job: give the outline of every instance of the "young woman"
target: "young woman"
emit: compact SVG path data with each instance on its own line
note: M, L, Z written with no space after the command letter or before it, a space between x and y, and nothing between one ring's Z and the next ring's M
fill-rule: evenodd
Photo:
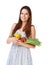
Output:
M15 23L13 24L8 38L7 41L8 44L12 42L12 44L11 48L7 62L7 65L32 65L32 59L30 51L30 48L35 48L35 45L27 44L24 42L23 42L20 40L14 37L11 36L15 33L20 33L21 35L21 37L25 37L28 38L29 37L36 38L36 33L35 26L30 24L32 23L32 16L30 7L26 6L23 6L20 11L19 18L19 19L18 23Z

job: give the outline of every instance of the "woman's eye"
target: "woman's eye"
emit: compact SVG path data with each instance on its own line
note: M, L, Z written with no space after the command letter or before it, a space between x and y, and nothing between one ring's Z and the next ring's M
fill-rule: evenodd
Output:
M22 12L21 14L23 14Z
M25 14L28 15L28 13Z
M24 15L28 15L28 13L25 13L26 14ZM21 14L25 14L23 13L21 13Z

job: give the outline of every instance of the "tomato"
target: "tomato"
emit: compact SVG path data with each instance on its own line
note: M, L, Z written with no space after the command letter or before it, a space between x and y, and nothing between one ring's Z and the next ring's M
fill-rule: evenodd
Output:
M23 42L27 41L26 40L26 37L22 37L21 40Z

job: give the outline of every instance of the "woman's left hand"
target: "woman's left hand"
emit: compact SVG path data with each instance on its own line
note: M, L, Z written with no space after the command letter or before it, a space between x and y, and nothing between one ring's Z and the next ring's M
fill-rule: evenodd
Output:
M20 40L18 40L17 46L18 45L20 45L25 44Z

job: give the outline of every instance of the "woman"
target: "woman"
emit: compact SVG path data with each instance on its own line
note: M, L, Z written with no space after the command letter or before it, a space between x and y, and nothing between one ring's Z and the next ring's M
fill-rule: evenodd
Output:
M19 33L18 32L20 33L22 37L26 37L26 38L30 37L35 38L36 36L35 26L33 25L31 25L32 20L32 16L30 7L26 6L23 6L20 11L19 18L19 19L18 23L15 23L13 24L8 38L7 41L8 44L12 42L13 43L11 47L10 53L7 61L7 65L32 65L32 59L30 51L30 48L35 48L35 45L27 44L24 42L23 42L20 40L14 37L11 36L15 33Z

